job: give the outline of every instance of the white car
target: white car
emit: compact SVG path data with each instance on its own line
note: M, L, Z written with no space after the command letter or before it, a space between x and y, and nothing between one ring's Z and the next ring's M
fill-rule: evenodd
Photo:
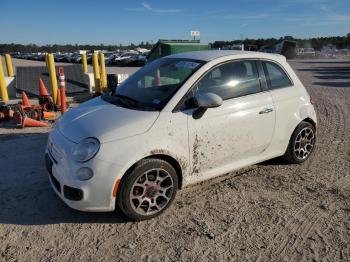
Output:
M112 92L86 102L63 115L49 136L46 154L46 162L50 180L54 190L69 207L84 211L113 211L118 207L130 218L136 220L148 219L162 213L173 201L177 190L198 182L219 176L240 168L270 159L283 156L291 163L301 163L308 159L315 147L317 118L310 97L304 87L283 56L272 54L237 51L199 51L173 55L156 60L142 68L127 79Z

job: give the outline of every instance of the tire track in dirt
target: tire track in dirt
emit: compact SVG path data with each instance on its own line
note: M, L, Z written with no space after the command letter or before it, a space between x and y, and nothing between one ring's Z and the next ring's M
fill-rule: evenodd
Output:
M328 212L318 212L319 216L312 224L308 231L304 233L300 239L299 237L299 241L297 244L293 244L289 250L286 255L288 259L292 259L296 252L297 252L297 248L302 247L305 242L309 236L309 233L315 230L320 230L320 226L319 221L322 219L326 221L328 221L330 216L333 215L336 211L336 206L338 201L339 200L335 199L328 205ZM334 185L338 187L342 187L347 188L350 184L349 175L346 175L337 181ZM280 256L286 258L282 252Z
M292 218L288 220L287 224L284 227L263 252L258 256L257 261L264 261L267 259L282 259L291 260L294 256L298 248L302 248L304 243L309 236L309 233L319 228L319 221L322 219L327 220L329 216L335 212L330 213L320 212L319 203L316 201L311 201L306 204L294 214ZM345 187L350 184L349 175L347 175L339 180L333 185L341 187ZM328 209L331 211L336 209L337 199L334 199L329 205ZM275 253L276 257L273 257Z
M281 251L285 248L292 237L292 236L296 234L303 224L304 221L306 221L304 213L305 214L307 214L309 209L312 208L312 202L311 204L310 202L306 204L295 213L292 218L288 220L286 224L277 235L269 244L265 250L258 256L257 261L266 261L266 260L271 258L272 255L277 253L277 251Z

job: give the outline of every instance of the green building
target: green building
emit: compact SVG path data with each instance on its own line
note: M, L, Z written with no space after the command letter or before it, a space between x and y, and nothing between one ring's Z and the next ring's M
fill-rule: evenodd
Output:
M172 54L188 52L194 51L209 50L211 49L210 45L200 44L200 40L159 40L154 47L153 47L148 56L148 62L150 62L161 57L167 56Z

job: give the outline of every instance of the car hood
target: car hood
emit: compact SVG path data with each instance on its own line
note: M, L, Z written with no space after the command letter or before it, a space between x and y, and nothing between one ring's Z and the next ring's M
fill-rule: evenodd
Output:
M128 109L111 104L98 97L82 104L78 107L72 109L65 113L60 119L56 127L66 138L76 143L87 137L95 137L99 139L101 143L112 141L129 137L144 133L148 131L156 120L159 115L159 111L141 111Z

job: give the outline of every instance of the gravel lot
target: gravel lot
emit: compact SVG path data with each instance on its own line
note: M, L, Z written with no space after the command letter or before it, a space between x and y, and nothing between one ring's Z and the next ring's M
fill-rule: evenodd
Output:
M49 184L45 170L43 156L48 129L36 129L14 130L6 127L0 128L0 261L112 261L180 261L233 261L253 260L264 261L298 261L303 260L350 261L350 60L289 61L315 100L319 121L317 150L306 163L299 165L288 165L280 160L268 161L182 191L178 195L171 208L160 217L147 221L136 223L128 221L121 213L82 213L68 208L55 194Z

